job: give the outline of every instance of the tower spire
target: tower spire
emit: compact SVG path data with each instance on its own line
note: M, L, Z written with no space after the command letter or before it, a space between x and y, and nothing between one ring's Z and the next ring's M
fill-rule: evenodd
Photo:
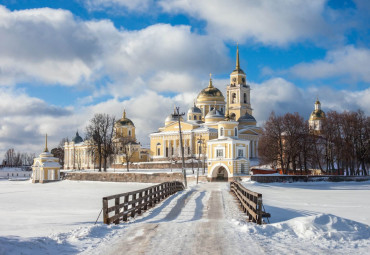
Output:
M207 87L212 88L213 87L212 80L212 75L210 72L210 75L209 86Z
M123 119L127 118L126 117L126 112L124 108L123 115Z
M47 142L47 133L45 136L45 147L44 152L50 152L48 151Z
M237 51L236 56L237 54L236 59L236 70L239 70L240 68L239 56L239 52L238 43L237 44Z

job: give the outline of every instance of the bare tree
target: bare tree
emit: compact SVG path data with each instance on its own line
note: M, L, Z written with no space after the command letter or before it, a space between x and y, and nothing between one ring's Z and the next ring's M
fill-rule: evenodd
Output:
M7 150L4 156L4 160L6 163L6 165L10 166L14 166L16 153L15 152L14 148L12 148Z
M101 171L103 165L104 171L108 170L107 169L107 162L110 155L114 153L113 142L113 134L115 119L115 117L107 114L95 114L95 116L90 120L90 124L86 128L86 136L91 142L94 148L92 149L97 155L99 166L99 171Z
M136 151L137 153L139 145L132 136L124 136L120 133L116 132L114 142L115 140L115 146L117 149L118 155L122 156L126 165L127 172L129 172L129 166Z
M63 167L64 163L64 156L65 152L64 150L64 146L67 141L67 143L69 142L69 138L67 137L63 138L62 138L57 147L51 150L51 152L54 156L55 158L56 156L59 160L60 165Z

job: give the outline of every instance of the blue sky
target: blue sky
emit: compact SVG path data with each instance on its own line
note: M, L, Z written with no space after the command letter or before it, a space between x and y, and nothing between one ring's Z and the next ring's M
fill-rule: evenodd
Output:
M208 84L209 72L213 73L214 84L224 92L230 72L234 69L236 44L239 42L241 65L252 88L251 99L255 117L261 125L272 110L280 114L297 111L307 117L312 110L314 101L318 95L324 110L361 110L370 115L370 2L365 0L337 1L318 0L274 1L230 0L226 1L186 0L80 0L70 1L2 0L0 5L0 94L3 99L0 103L0 158L6 149L13 147L21 151L38 151L45 132L49 133L54 147L64 136L72 137L77 129L83 133L85 126L95 113L106 112L120 117L124 108L135 123L139 140L144 144L148 142L148 134L158 129L175 104L180 105L185 112L202 88Z

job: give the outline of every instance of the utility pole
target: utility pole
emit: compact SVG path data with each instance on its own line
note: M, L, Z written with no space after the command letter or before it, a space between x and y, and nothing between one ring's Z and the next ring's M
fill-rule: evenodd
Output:
M198 163L197 178L197 183L198 185L199 173L199 168L200 158L200 154L202 141L202 137L200 134L200 137L197 143L198 143Z
M185 167L184 150L182 138L181 128L181 124L180 122L181 116L183 116L186 114L184 113L179 114L179 107L176 107L177 114L175 116L179 117L178 118L179 130L180 142L182 157L182 168L184 179L185 188L187 188L186 170Z

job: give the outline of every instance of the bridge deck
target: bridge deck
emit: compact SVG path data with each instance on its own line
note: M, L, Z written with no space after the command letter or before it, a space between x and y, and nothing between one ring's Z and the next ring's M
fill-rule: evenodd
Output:
M237 206L235 199L229 192L227 183L208 183L198 185L176 194L166 200L161 204L150 212L130 223L122 230L122 234L113 239L105 252L105 254L223 254L264 254L262 248L255 242L250 234L246 232L240 232L232 227L245 217Z

